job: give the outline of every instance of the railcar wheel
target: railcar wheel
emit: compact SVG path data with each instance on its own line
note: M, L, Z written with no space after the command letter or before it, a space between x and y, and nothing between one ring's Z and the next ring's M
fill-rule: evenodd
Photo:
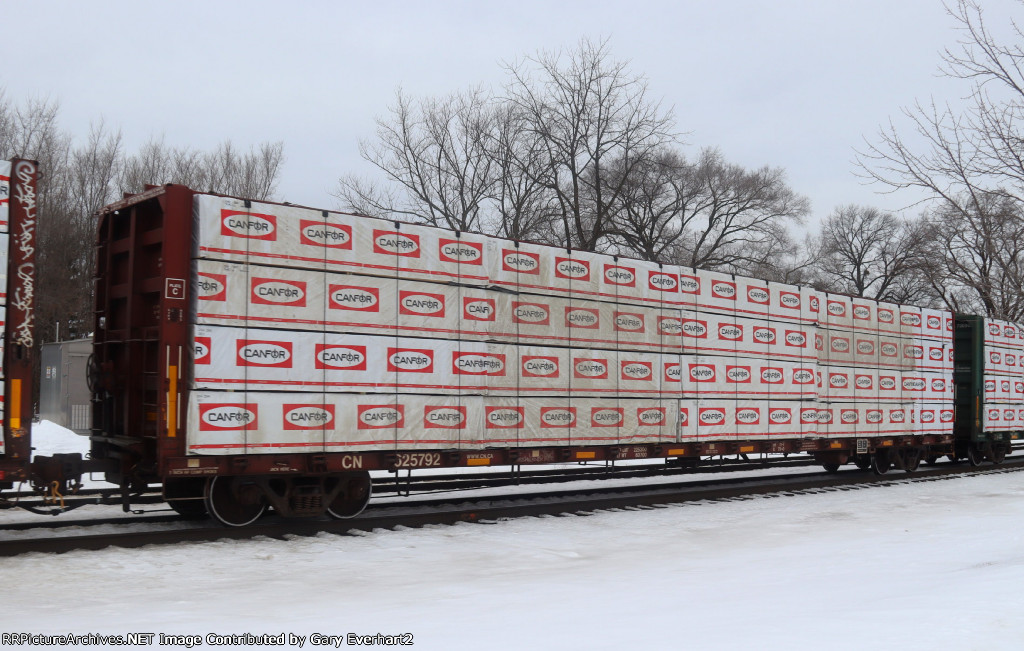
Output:
M1000 464L1005 461L1006 453L1006 444L1001 442L991 443L991 452L987 457L995 464Z
M971 466L974 467L980 466L984 460L984 452L980 446L972 444L967 447L967 458Z
M215 519L226 526L240 527L250 524L256 520L266 511L267 505L261 490L255 483L243 477L227 477L219 476L211 479L207 487L205 498L206 508Z
M327 512L330 517L337 519L346 519L356 516L364 510L372 496L372 482L369 473L352 473L344 476L339 480L347 484L328 507Z
M885 474L892 467L892 463L887 453L877 452L871 457L871 470L877 475Z
M903 468L907 472L914 472L919 468L921 460L921 451L917 448L908 448L900 452Z
M924 458L924 462L929 465L935 465L942 456L943 455L929 454Z
M853 460L857 468L863 471L869 470L871 467L871 459L870 455L865 454L863 455L856 455Z
M840 464L834 463L822 463L824 469L827 473L834 474L838 472L840 468Z

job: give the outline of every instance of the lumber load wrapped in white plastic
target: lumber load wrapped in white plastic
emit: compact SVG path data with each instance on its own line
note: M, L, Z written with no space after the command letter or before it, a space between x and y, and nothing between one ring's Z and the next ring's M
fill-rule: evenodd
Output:
M852 313L853 309L851 297L839 294L823 293L821 297L824 318L830 331L841 331L848 332L852 330L854 323Z
M695 440L702 442L723 441L734 440L736 435L736 400L708 399L698 399L696 405Z
M902 328L900 324L900 305L892 303L877 302L875 314L879 335L902 336Z
M770 298L769 318L773 321L782 321L787 323L816 324L817 317L810 309L810 292L814 291L808 288L774 282L769 282L768 287Z
M697 270L695 275L699 285L700 290L696 297L696 310L704 312L722 314L736 314L738 298L738 284L735 276L723 273L703 270Z
M7 301L7 273L9 254L9 235L5 232L0 232L0 306L5 306Z

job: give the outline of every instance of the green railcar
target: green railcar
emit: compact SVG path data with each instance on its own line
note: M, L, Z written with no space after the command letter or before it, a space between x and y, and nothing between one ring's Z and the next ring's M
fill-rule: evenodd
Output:
M1021 432L1008 429L995 429L986 426L986 409L994 408L1001 409L1012 407L1016 409L1020 405L986 404L986 379L996 381L993 376L985 374L986 346L986 320L983 316L959 314L955 315L954 349L955 418L954 429L956 457L969 459L974 465L986 458L1001 462L1009 450L1011 439L1020 437Z

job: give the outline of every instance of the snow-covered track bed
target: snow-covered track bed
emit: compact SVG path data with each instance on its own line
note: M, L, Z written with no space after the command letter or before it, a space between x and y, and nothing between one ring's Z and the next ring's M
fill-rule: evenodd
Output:
M107 521L97 526L86 526L81 523L58 530L46 528L46 536L33 535L33 530L14 531L9 539L0 541L0 557L33 552L55 553L111 547L133 548L148 545L266 537L277 539L326 533L339 535L381 530L472 522L487 523L510 518L591 514L595 512L619 509L647 509L687 503L788 496L811 492L851 490L975 476L1018 472L1024 469L1024 459L1015 459L1002 465L973 468L966 465L940 464L913 474L878 476L850 469L835 474L815 473L755 478L740 478L635 486L620 486L513 495L502 497L465 497L375 504L359 517L348 520L294 520L270 516L255 524L241 528L225 528L212 522L194 523L182 519L165 521L157 525L135 518L125 518L124 525L113 526Z

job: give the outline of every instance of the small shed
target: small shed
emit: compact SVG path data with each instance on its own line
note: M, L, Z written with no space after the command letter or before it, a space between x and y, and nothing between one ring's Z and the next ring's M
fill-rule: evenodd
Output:
M92 339L81 339L42 344L40 373L41 371L39 415L41 419L48 420L81 434L88 435L91 425L91 407L90 394L87 383L88 360L92 352Z

